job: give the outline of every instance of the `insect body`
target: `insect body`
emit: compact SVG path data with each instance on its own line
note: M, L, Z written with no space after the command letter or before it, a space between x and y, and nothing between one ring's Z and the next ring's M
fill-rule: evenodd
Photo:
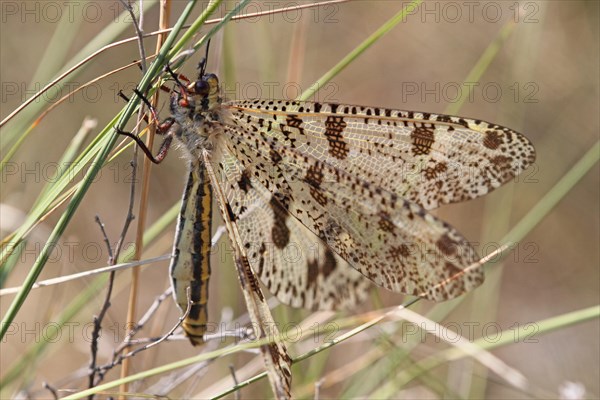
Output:
M171 100L172 117L162 125L168 136L158 156L162 159L173 136L183 145L190 165L190 176L185 191L171 266L176 299L184 311L191 300L192 308L182 326L194 344L201 343L206 327L206 307L209 270L210 220L212 194L216 198L234 248L239 277L252 320L271 319L256 275L281 302L296 307L331 309L349 307L362 299L369 281L387 289L439 301L453 298L479 285L484 280L478 257L463 235L427 211L442 205L479 197L502 185L527 168L535 159L534 147L524 136L510 129L483 121L452 116L351 105L297 101L256 100L223 102L220 96L217 76L201 71L198 81L180 87ZM285 349L281 343L274 343L267 361L289 378Z

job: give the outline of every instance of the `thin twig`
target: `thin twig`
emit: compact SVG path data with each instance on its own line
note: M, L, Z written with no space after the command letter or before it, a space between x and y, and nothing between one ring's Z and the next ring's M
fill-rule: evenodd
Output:
M142 329L143 329L145 325L158 310L163 301L167 298L172 295L172 289L171 287L157 297L141 319L137 322L127 334L122 343L115 351L115 352L119 353L131 344L131 341L136 334Z
M55 400L58 400L59 398L58 394L55 388L53 387L48 383L44 381L42 385L43 385L44 388L51 392L52 395Z
M121 263L68 275L65 275L37 282L32 287L32 289L36 289L65 283L71 281L84 278L88 278L98 274L121 270L168 260L172 257L169 253L161 256L153 258L127 263ZM22 286L0 289L0 297L3 296L18 293Z
M133 214L133 209L135 202L135 190L137 167L137 155L138 149L135 145L133 158L130 164L132 169L132 176L130 188L130 195L127 213L120 236L113 253L110 247L110 242L107 237L103 226L97 216L95 220L99 223L109 249L109 265L114 265L118 259L128 230L131 223L135 218ZM99 336L103 319L111 303L110 302L115 274L113 270L109 276L108 288L105 300L100 313L98 317L94 318L94 328L91 347L92 355L92 360L90 364L90 375L87 387L92 388L102 380L103 376L98 376L98 380L96 383L96 365L97 343ZM93 400L94 396L92 393L87 399ZM139 113L143 113L143 107L140 107ZM138 113L138 122L142 117Z
M101 310L98 316L93 316L93 324L94 328L92 333L91 346L90 350L91 354L91 358L89 368L88 387L90 388L94 387L96 374L96 366L98 346L102 322L105 315L110 306L110 300L112 292L115 274L113 270L109 276L107 291ZM99 226L105 242L106 243L109 256L109 264L113 264L114 262L113 252L107 234L105 230L104 225L101 221L99 216L95 216L95 221ZM95 395L90 395L87 399L92 400Z
M101 221L100 217L97 214L95 217L95 222L99 225L105 244L106 244L109 257L109 264L113 266L112 260L113 262L113 255L112 250L108 236L105 229L105 226Z
M177 323L164 335L158 340L143 347L133 351L127 355L131 356L140 352L148 349L155 346L164 341L174 333L177 328L179 328L191 310L192 306L191 298L191 294L189 286L187 291L188 301L188 305L186 310L184 314L180 316Z
M232 378L234 382L234 384L236 387L239 383L239 382L236 375L234 366L230 364L229 367ZM236 400L240 400L241 398L241 389L234 392L234 399Z
M125 222L123 226L122 231L116 246L115 247L115 261L119 257L125 237L131 223L135 218L133 213L133 209L135 201L135 189L137 169L137 158L138 148L136 145L134 148L134 155L130 164L132 170L131 174L130 199L128 207L128 210Z
M187 308L184 314L180 316L178 321L167 333L156 340L152 340L149 344L133 350L125 354L121 353L115 352L115 356L110 364L103 366L99 368L99 376L103 377L107 371L120 364L125 360L130 358L141 352L149 349L161 343L166 340L171 336L172 336L176 329L179 328L187 316L188 316L192 306L191 295L189 288L188 287L187 293L188 299L188 303Z
M136 16L129 2L130 1L126 2L125 0L120 0L120 1L125 9L130 15L133 21L133 25L136 31L136 34L138 38L138 44L139 52L141 56L141 64L142 70L145 74L146 68L146 64L145 49L143 45L143 37L144 37L142 25L143 21L143 3L144 2L140 1L140 18L138 23Z
M97 351L97 347L96 342L99 335L102 320L106 312L110 306L110 298L112 291L113 283L115 272L111 271L109 279L109 289L101 312L98 318L94 318L94 334L92 340L93 362L91 365L89 388L93 387L102 381L104 374L98 371L98 378L96 382L94 379L97 369L95 366L95 351ZM131 162L132 172L132 183L130 189L130 199L127 214L119 240L115 248L114 255L109 252L110 256L110 263L113 264L118 259L126 234L131 222L134 218L133 212L133 208L135 197L135 178L137 170L137 164L134 157L134 161ZM94 395L93 394L88 397L89 400L93 400Z
M152 393L156 395L161 395L166 396L176 388L179 388L184 382L193 377L196 383L200 378L206 374L208 367L215 359L210 359L190 366L184 369L179 372L175 372L165 377L154 385L145 389L145 393ZM205 335L206 344L202 348L203 353L214 351L222 344L222 340L215 340L209 339L209 335ZM220 324L218 325L232 324L232 313L225 310L221 313ZM195 385L190 385L186 391L179 397L186 398L198 398L193 394ZM189 340L182 335L182 339ZM175 335L169 339L174 340ZM225 346L226 349L232 346Z
M145 158L142 169L143 167L139 212L139 218L137 222L135 241L135 250L134 259L140 259L143 245L143 232L145 227L147 200L149 191L149 183L150 163ZM132 268L131 283L126 318L127 326L136 319L136 313L137 295L139 283L139 268ZM141 24L143 20L143 8L140 3L140 20L139 25L133 17L134 27L138 33L138 40L141 58L145 60L142 28ZM165 19L165 3L161 1L159 24L162 29L168 26L168 17ZM153 141L157 120L150 125L147 146L152 148ZM126 378L129 374L129 361L127 357L124 360L120 373L121 378ZM159 35L157 39L156 52L159 53L165 37L165 35ZM144 103L140 105L138 116L138 125L144 119ZM130 389L128 383L123 383L119 389L122 394L126 392ZM135 146L134 160L137 160L139 146ZM142 75L146 73L145 63L141 63ZM156 106L158 99L155 95L155 103L150 108L151 112ZM126 337L134 336L128 332ZM119 397L124 400L124 395Z

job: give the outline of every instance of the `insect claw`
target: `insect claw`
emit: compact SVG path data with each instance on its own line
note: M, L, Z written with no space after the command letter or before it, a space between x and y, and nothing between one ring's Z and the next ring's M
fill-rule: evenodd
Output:
M158 124L157 129L157 133L162 135L168 132L168 131L174 123L176 121L171 117L167 117L162 123Z

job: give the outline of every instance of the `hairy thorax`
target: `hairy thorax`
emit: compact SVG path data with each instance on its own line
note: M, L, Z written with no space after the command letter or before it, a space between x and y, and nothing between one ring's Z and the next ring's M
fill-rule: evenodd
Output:
M172 116L175 121L173 125L174 136L180 144L184 147L186 155L190 160L202 160L201 151L212 150L216 144L218 136L222 134L224 123L231 119L229 111L222 106L222 99L219 95L218 78L212 74L208 74L200 81L201 85L194 83L190 84L186 93L174 93L171 98L171 107Z

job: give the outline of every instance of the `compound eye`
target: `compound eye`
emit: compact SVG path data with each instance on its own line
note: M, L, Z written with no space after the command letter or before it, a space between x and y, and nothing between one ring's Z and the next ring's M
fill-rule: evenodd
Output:
M206 81L201 79L202 80L198 80L195 84L195 88L194 89L196 94L204 96L208 95L210 89L210 85Z

